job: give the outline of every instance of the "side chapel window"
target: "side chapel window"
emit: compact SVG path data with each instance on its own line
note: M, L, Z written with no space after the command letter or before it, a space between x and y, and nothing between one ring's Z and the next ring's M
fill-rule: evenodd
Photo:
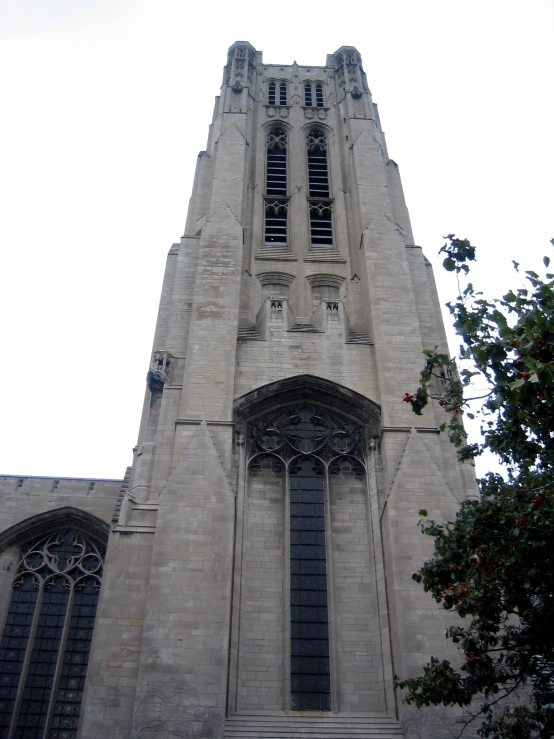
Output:
M265 211L265 227L264 240L266 244L287 244L288 208L289 204L287 194L287 156L288 138L286 129L281 126L274 126L267 132L266 149L266 189L264 201Z
M330 185L329 181L327 137L323 129L313 128L307 133L308 188L309 200L310 228L310 238L312 246L333 246L332 216L332 201L330 197Z
M21 547L20 560L12 586L12 593L0 647L0 736L18 739L73 739L77 736L78 724L101 581L105 549L80 533L67 528L35 540Z

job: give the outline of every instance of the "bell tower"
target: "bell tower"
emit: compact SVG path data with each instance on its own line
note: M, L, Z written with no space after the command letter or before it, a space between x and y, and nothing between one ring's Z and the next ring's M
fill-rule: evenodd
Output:
M385 138L358 51L348 45L327 56L324 66L267 64L249 42L230 46L205 150L199 153L184 235L168 253L139 436L121 510L110 534L84 701L80 737L106 738L324 736L409 736L406 708L394 691L393 678L413 676L429 658L445 654L444 614L410 577L432 550L417 528L420 507L437 519L452 518L459 503L476 490L472 467L461 465L439 430L442 411L429 407L417 418L401 397L417 385L425 347L447 346L431 267L414 241L397 164L388 156Z

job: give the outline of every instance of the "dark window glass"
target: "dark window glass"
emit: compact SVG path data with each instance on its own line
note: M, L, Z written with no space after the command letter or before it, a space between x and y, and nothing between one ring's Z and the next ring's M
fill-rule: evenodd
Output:
M282 82L279 87L280 105L282 106L286 106L287 104L287 87L286 83Z
M12 595L0 648L0 738L29 739L42 739L46 734L49 739L76 739L79 714L94 623L104 552L74 530L59 531L21 548L21 557L12 588Z
M325 518L323 492L323 471L314 459L306 457L291 472L290 478L291 496L290 508L291 534L290 554L291 642L291 710L330 710L330 681L325 534ZM295 433L311 438L317 431L316 426L298 423L294 427Z
M275 82L270 82L268 88L268 104L274 106L276 102L276 86Z
M40 739L44 731L62 635L71 585L65 577L57 577L47 582L44 590L38 623L20 705L17 726L14 736L18 739Z
M38 595L38 580L31 574L25 574L14 583L12 595L0 648L0 736L7 736L10 725L25 655L27 647Z
M99 591L99 582L94 578L89 578L77 584L64 654L61 674L49 739L72 739L76 737L90 649Z
M310 107L313 105L312 94L312 88L311 83L306 83L304 87L304 98L305 106Z

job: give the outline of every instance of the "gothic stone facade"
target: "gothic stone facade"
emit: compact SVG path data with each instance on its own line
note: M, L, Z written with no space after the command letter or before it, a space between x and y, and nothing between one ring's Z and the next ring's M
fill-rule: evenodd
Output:
M135 461L122 481L55 480L44 478L2 478L1 588L3 737L153 738L176 736L255 736L291 736L302 727L307 736L407 736L415 725L393 688L393 675L412 676L431 655L445 654L444 614L410 577L430 551L430 543L418 532L418 510L424 506L434 518L451 518L460 502L476 490L472 467L462 465L438 428L443 420L436 406L416 418L401 397L417 385L423 348L446 345L431 268L413 238L397 165L391 160L357 49L343 46L320 67L268 65L250 44L238 41L230 49L206 147L199 155L184 237L169 250Z

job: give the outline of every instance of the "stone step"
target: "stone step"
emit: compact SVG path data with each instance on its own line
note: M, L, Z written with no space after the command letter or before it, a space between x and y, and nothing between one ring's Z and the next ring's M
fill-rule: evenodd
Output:
M281 716L257 716L245 715L229 717L225 723L224 739L401 739L403 735L400 726L394 719L386 717L373 718L359 717L319 717L305 716L301 717Z
M129 465L126 470L120 489L112 517L112 523L118 523L122 504L124 499L125 493L127 492L129 485L132 469Z
M290 332L300 332L319 333L323 333L322 330L315 327L310 323L305 324L303 323L296 323L287 330Z
M237 340L242 341L248 341L246 340L255 341L262 341L264 340L255 327L241 327L238 330Z
M363 332L351 332L346 342L348 344L354 344L373 345L374 342L371 339L369 335Z

